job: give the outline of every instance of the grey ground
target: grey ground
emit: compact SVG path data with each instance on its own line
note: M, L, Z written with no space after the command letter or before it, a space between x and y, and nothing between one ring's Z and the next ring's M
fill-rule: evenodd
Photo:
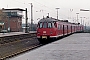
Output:
M53 42L49 44L43 46L34 50L33 50L21 55L8 59L6 60L90 60L90 33L78 33L74 34L59 40L55 42Z

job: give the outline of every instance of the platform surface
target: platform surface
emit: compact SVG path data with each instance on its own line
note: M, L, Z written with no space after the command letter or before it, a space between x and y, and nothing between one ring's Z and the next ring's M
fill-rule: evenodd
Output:
M0 37L10 36L23 34L34 33L36 33L36 31L31 31L27 33L23 32L14 32L4 33L0 33Z
M29 51L23 54L13 57L9 59L6 60L90 60L90 33L75 33L77 34L73 34L69 36L59 40L51 43L43 46L39 48L35 49L31 51Z

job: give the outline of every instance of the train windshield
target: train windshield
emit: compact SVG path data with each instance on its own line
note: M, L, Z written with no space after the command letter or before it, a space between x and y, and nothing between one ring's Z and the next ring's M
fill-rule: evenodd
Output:
M50 23L48 23L48 28L52 28L52 24Z
M43 24L41 22L39 25L39 28L42 28L43 26Z
M39 23L39 28L54 28L55 26L56 25L52 22L44 22L42 23L43 22Z
M48 22L48 28L54 28L55 26L53 22Z
M47 23L46 22L42 23L43 22L39 23L39 28L47 28Z
M54 29L55 27L55 23L53 21L52 26Z
M47 23L45 21L43 24L43 28L47 28Z

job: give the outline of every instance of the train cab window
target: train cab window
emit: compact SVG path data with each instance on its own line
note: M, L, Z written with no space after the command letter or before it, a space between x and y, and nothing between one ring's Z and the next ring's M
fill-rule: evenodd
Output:
M52 22L52 27L55 28L55 24L53 23Z
M39 25L39 28L42 28L43 26L43 24L41 22Z
M48 23L48 28L52 28L52 24L50 23Z
M54 27L58 28L57 27L57 23L55 22L54 22Z
M47 23L45 21L43 24L43 28L47 28Z

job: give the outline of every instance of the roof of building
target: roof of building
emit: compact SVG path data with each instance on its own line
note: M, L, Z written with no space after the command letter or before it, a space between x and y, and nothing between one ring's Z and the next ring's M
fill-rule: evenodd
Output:
M7 9L1 8L4 10L14 10L25 11L24 9L17 8Z

